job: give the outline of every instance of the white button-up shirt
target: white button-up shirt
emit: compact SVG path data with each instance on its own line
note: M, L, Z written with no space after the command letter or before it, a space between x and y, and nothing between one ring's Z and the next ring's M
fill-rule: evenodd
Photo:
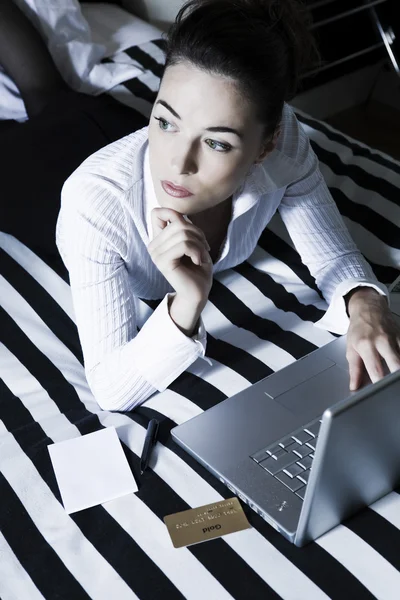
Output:
M150 172L148 156L148 128L143 128L103 148L85 160L64 184L57 228L57 245L69 273L74 306L88 382L101 408L113 410L129 410L140 404L156 391L162 391L199 357L205 357L206 335L201 319L199 330L192 339L184 335L168 315L168 296L174 291L152 261L146 247L152 239L151 210L158 205ZM214 273L234 267L248 258L256 246L260 236L274 214L278 210L303 261L310 270L329 305L328 311L317 325L336 333L346 333L349 321L343 297L353 288L362 285L372 286L380 293L387 294L387 288L377 281L370 267L355 246L321 175L317 158L291 108L285 104L277 148L261 163L256 166L233 196L231 221L218 260L213 266ZM164 299L152 314L140 299Z

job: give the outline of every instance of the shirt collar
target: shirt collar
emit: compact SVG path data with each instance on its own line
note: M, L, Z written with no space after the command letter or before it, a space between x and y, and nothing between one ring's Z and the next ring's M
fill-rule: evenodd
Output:
M147 233L150 241L153 239L152 223L151 218L151 211L155 208L160 206L157 200L155 192L154 187L150 169L149 156L149 149L148 142L145 149L144 160L144 189L145 211L145 221Z

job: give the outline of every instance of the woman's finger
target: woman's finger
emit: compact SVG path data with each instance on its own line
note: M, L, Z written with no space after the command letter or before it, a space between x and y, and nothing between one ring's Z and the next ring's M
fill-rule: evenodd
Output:
M173 235L167 236L161 236L160 234L158 241L154 240L148 248L154 260L166 253L170 251L171 248L183 244L194 244L200 247L203 253L208 251L209 247L204 238L199 232L182 229L177 229Z
M359 341L355 348L358 353L363 361L366 370L369 376L372 383L374 383L383 377L384 373L380 355L376 348L374 343L370 339Z
M167 225L176 221L181 222L185 222L183 216L178 212L171 209L162 207L157 207L159 208L154 208L151 212L151 218L153 234L154 239L160 232L164 230Z
M352 391L356 390L360 387L362 379L364 372L364 366L363 361L360 355L352 348L348 348L346 355L347 360L349 365L350 381L350 390Z
M172 270L179 264L182 257L185 256L189 257L195 265L200 266L206 263L211 264L211 259L208 253L200 242L196 241L191 241L187 242L181 242L172 246L172 247L159 255L156 263L161 272Z
M193 225L191 221L184 218L184 216L170 209L157 209L152 210L152 225L154 235L151 244L152 248L155 248L164 241L163 237L172 236L178 231L184 231L191 232L203 242L209 252L210 247L203 231L199 228ZM165 221L170 216L174 217Z
M376 347L378 351L382 357L385 361L391 373L397 371L400 367L400 352L396 338L393 342L386 336L376 340Z

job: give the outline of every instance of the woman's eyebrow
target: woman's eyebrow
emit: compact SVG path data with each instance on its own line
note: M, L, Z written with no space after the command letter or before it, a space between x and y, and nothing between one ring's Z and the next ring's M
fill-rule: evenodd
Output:
M217 132L224 132L236 134L240 139L243 139L243 134L237 130L229 127L222 126L218 126L216 127L212 127L206 128L206 131Z
M160 104L162 105L170 111L177 119L181 120L181 118L175 110L165 101L161 99L159 100L157 100L156 104Z
M217 126L213 127L206 128L206 131L215 132L232 133L237 135L241 139L243 139L243 134L239 131L233 128L222 126ZM181 120L181 118L177 112L165 101L160 99L155 103L162 105L174 115L177 119Z

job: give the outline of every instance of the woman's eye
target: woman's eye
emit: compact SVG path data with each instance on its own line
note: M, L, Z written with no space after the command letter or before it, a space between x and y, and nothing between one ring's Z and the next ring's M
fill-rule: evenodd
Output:
M219 152L228 152L231 148L231 146L212 140L208 139L209 140L206 140L207 145L213 150L215 150Z
M162 118L153 117L159 122L159 128L165 132L170 124L169 122Z

